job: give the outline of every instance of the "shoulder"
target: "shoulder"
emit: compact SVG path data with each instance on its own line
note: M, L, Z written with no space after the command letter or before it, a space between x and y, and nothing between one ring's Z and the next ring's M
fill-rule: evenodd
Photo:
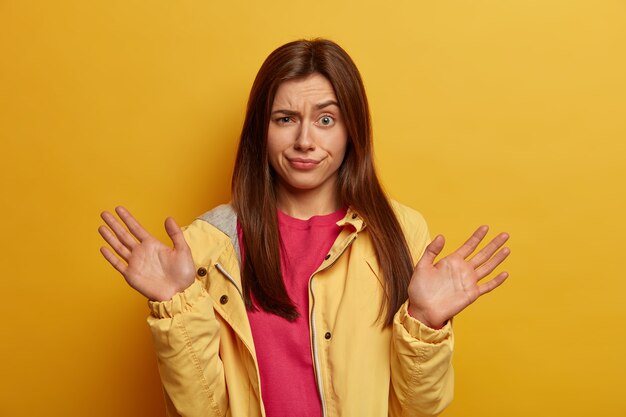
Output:
M410 232L414 232L421 229L427 229L427 224L425 219L420 212L408 206L402 204L394 200L389 200L394 213L405 233Z
M230 204L223 204L212 209L199 216L190 224L182 229L185 239L191 250L194 258L214 255L231 246L237 235L237 218L233 208Z
M218 229L223 231L228 234L231 228L236 226L237 217L234 209L231 204L222 204L200 215L196 220L203 221L212 225Z
M184 228L186 234L208 233L217 235L222 234L229 236L233 230L236 232L237 216L231 204L222 204L206 212L199 216L190 224Z
M415 261L420 258L426 246L430 241L430 233L425 219L420 212L410 207L404 205L394 200L390 200L390 204L403 231L407 243Z

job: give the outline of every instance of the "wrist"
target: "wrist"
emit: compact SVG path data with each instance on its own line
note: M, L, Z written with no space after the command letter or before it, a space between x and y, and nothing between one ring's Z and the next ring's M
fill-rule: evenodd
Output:
M422 324L430 328L435 330L439 330L445 326L448 320L440 321L432 320L428 318L426 314L422 311L420 309L416 308L409 302L407 309L408 315L418 321Z
M158 302L166 302L172 300L176 294L183 293L193 284L193 280L191 283L180 283L177 285L167 286L162 288L157 292L148 297L149 301Z

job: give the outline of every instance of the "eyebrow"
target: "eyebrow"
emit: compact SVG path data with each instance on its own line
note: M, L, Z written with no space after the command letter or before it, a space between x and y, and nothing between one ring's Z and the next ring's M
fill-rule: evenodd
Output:
M319 110L330 106L334 106L339 107L338 103L334 100L329 100L322 102L315 105L315 108ZM293 110L281 109L277 109L279 110L275 110L270 114L274 114L278 113L283 114L290 116L295 115L299 115L299 112Z
M318 109L322 109L329 106L333 105L339 107L338 103L336 101L332 100L327 100L327 101L320 103L315 106Z

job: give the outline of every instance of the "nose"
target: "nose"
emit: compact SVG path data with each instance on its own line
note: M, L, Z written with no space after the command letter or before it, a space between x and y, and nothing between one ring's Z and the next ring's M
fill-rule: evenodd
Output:
M311 127L307 123L303 123L299 129L294 145L294 149L302 151L307 151L315 149L315 142L312 136Z

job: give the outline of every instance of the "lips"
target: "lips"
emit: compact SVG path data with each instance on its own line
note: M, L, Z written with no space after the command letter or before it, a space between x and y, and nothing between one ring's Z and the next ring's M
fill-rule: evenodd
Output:
M290 165L295 169L300 170L309 170L313 169L318 165L320 161L312 159L300 158L287 158L287 161L288 159Z

